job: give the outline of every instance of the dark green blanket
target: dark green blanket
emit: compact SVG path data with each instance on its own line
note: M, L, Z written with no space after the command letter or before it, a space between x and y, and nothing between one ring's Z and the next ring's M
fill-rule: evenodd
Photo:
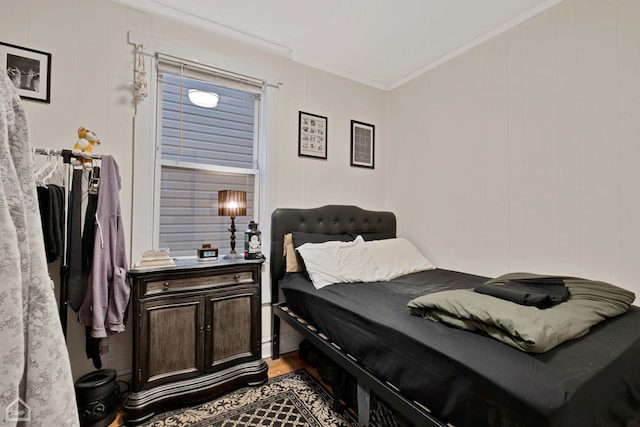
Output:
M425 295L414 299L408 303L411 314L423 317L427 319L463 329L482 332L509 345L528 352L541 353L547 351L565 341L577 338L587 333L591 327L605 319L625 313L636 298L632 292L604 282L572 277L540 275L528 273L508 273L485 283L499 286L511 280L538 278L561 278L570 291L570 296L567 301L549 308L543 309L518 304L491 296L477 293L471 289L443 291Z

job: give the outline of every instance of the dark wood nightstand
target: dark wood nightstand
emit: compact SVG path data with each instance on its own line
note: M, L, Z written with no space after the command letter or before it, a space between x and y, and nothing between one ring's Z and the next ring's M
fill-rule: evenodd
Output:
M132 390L124 405L127 424L138 424L147 420L157 413L211 399L244 385L261 383L267 379L267 366L261 355L261 270L264 260L223 260L208 262L193 260L179 260L176 266L142 270L131 270L129 274L133 287L133 353Z

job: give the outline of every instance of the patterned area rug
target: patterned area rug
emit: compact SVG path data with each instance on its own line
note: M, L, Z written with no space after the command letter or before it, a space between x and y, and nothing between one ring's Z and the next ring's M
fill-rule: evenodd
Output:
M348 412L338 413L332 408L332 396L312 377L303 369L270 379L261 386L243 388L201 405L163 413L156 416L143 427L200 427L209 426L232 427L304 427L308 426L319 427L357 427L357 422Z

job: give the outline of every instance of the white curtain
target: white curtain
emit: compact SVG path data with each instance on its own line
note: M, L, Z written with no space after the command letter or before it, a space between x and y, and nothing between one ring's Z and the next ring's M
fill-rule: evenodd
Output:
M78 426L79 422L68 354L58 316L52 283L48 275L40 216L36 192L34 162L28 135L26 114L20 99L5 70L0 67L0 426Z

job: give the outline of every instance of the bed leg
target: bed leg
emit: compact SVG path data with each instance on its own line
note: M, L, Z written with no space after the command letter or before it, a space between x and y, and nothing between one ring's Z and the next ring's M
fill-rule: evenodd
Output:
M279 343L280 323L280 319L275 313L272 317L272 353L271 357L273 361L279 358Z
M366 427L369 425L370 403L370 391L369 387L365 387L358 383L357 388L357 401L358 423L359 427Z

